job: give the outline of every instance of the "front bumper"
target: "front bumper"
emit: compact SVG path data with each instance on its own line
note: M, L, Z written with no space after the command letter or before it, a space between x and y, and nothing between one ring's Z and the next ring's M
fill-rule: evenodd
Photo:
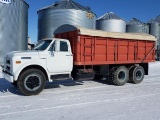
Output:
M4 70L2 72L4 78L8 81L12 83L14 82L13 77L13 76L8 73Z

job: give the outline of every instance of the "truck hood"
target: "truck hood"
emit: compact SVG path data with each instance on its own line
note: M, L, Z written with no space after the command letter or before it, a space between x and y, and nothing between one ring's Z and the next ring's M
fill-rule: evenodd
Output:
M40 51L34 50L32 51L15 51L7 53L6 57L9 58L17 57L25 59L32 58L33 59L37 59L41 58L41 55L44 59L45 55L45 52L44 51Z

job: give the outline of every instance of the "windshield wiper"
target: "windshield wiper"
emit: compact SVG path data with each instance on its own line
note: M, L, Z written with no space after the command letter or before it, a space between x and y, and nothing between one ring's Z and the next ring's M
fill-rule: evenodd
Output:
M38 49L33 49L36 50L40 50Z

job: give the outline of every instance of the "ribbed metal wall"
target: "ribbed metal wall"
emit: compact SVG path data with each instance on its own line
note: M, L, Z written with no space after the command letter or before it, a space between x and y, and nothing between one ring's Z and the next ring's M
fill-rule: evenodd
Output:
M160 39L160 23L158 23L158 22L154 20L151 20L148 22L150 30L149 28L149 34L154 35L159 41Z
M108 13L104 15L98 19L96 21L96 29L105 31L114 32L124 32L122 33L126 32L126 24L125 20L122 19L113 13L111 12L109 13Z
M149 26L146 24L134 18L128 22L126 28L126 32L129 33L147 33L148 35L149 31Z
M160 40L160 22L159 24L156 20L152 19L148 22L149 28L149 34L154 35L157 39L158 40L157 45L157 49L160 49L160 42L159 44Z
M127 25L126 28L126 32L129 33L149 33L149 27L145 25Z
M95 26L96 16L94 13L90 12L91 11L83 8L86 8L82 6L77 3L76 3L71 0L65 0L58 3L58 4L56 3L53 5L47 7L38 11L38 40L46 38L50 38L54 36L53 34L56 29L60 26L65 24L76 25L81 26L86 28L95 29Z
M28 41L27 43L28 31L28 10L29 6L25 1L21 0L11 0L11 3L7 4L1 3L0 1L0 64L3 64L3 59L5 54L8 52L21 50L25 50L27 49Z

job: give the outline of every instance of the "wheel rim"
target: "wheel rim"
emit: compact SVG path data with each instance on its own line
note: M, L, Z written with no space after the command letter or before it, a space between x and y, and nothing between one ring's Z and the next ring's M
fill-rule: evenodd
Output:
M27 76L24 81L24 86L27 90L31 91L35 91L36 90L40 87L41 83L41 81L40 76L36 75L37 74L34 74Z
M118 75L118 79L122 81L124 81L126 76L125 72L124 71L120 71Z
M136 78L136 80L141 80L142 76L142 71L141 70L137 70L135 74Z

